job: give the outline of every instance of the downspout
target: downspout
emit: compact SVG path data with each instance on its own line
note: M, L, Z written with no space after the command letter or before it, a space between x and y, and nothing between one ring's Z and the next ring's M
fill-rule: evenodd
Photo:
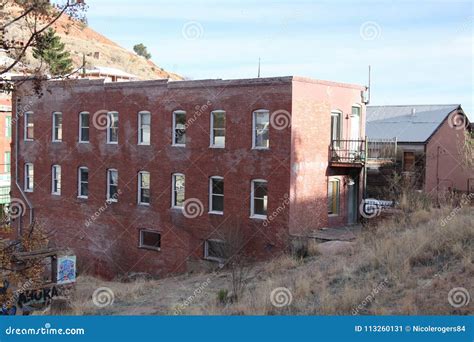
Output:
M18 111L20 99L16 99L15 108L15 165L15 182L16 186L23 198L27 204L30 212L29 214L30 218L30 225L32 224L34 215L33 214L34 209L31 203L22 189L19 183L18 174L18 159L19 137L19 131L18 127L19 121L19 115ZM17 233L20 238L22 231L22 217L20 214L19 219L18 231Z

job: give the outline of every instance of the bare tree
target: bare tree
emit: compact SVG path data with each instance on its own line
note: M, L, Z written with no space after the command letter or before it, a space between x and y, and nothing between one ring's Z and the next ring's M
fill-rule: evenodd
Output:
M69 19L81 22L85 22L85 12L87 7L83 0L66 0L61 4L53 4L48 0L0 0L0 43L1 47L8 55L12 59L4 66L0 67L0 90L11 92L13 89L13 84L4 77L7 73L14 71L20 64L29 49L36 46L38 48L38 43L46 31L57 23L62 16L68 16ZM18 25L20 25L22 32L26 32L26 36L22 37L11 36L8 31ZM41 74L41 69L37 67L37 70L28 70L29 78L38 79L44 79L46 76Z

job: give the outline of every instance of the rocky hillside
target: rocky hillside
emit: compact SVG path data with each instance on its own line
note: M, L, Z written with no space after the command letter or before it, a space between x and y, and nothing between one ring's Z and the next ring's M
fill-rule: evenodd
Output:
M53 27L66 45L66 49L70 52L76 67L82 65L83 55L85 55L87 68L99 67L107 67L116 68L137 76L141 79L148 79L169 78L179 80L180 76L167 71L148 60L120 46L101 34L95 31L88 26L64 16L57 21ZM20 20L9 28L7 34L7 38L14 38L27 37L29 32L25 25L24 21ZM7 17L12 17L19 13L19 9L11 5L7 5L3 14ZM23 63L27 66L36 67L39 62L33 58L30 50Z

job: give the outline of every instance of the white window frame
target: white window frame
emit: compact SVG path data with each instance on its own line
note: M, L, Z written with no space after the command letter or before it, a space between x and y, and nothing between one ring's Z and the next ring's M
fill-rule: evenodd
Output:
M62 142L63 132L62 133L63 128L63 124L62 122L63 116L62 112L53 112L52 115L52 142ZM61 123L60 126L57 122L57 118L58 114L61 118ZM56 127L58 127L58 137L56 134ZM59 127L61 132L61 137L59 137Z
M259 182L262 183L266 183L267 187L267 203L268 201L268 181L263 179L253 179L251 182L251 203L250 207L251 211L250 216L251 218L260 219L267 219L267 215L256 214L255 211L254 205L255 193L255 183Z
M81 190L82 179L81 176L82 171L87 171L88 175L87 184L88 194L89 192L89 171L88 167L82 166L78 168L78 196L76 197L83 199L87 199L88 197L88 195L82 195ZM85 181L84 183L86 183Z
M34 167L33 163L25 163L24 166L24 191L27 192L33 192L34 190ZM31 177L29 174L31 170ZM31 185L30 183L31 180Z
M119 112L115 111L111 111L107 113L107 121L106 140L107 144L118 144L119 132ZM114 115L115 113L117 117L116 123L117 121L117 141L111 141L111 136L112 124L116 121L112 119Z
M89 143L90 141L90 113L85 111L79 113L79 132L78 136L79 138L79 143ZM82 116L84 115L88 115L89 117L88 122L88 127L82 126ZM82 130L87 128L89 134L89 138L88 140L84 140L82 134Z
M118 170L113 168L109 168L108 170L107 168L107 189L106 200L109 202L118 202L118 198L111 197L110 190L110 186L115 185L117 188L117 194L119 193L118 189L118 185L119 179ZM111 181L111 173L114 172L117 174L116 181L117 179L117 183L116 184L112 184Z
M337 193L332 195L334 196L335 194L336 198L336 212L331 213L330 214L328 210L328 216L331 217L335 217L340 216L341 192L341 182L339 178L331 177L328 180L328 194L327 192L328 200L328 205L329 203L329 187L331 183L336 182L337 184Z
M138 114L138 143L136 144L146 146L151 144L151 114L149 111L140 111ZM150 119L149 121L150 123L149 125L150 129L150 135L149 140L148 142L144 142L142 138L142 129L143 131L142 116L144 115L148 115Z
M6 117L5 115L5 137L7 138L11 138L12 134L12 119L11 115L7 115Z
M204 259L207 260L215 261L220 262L220 263L225 262L226 259L225 258L221 258L209 256L209 248L208 241L222 243L227 243L223 240L219 239L206 239L204 242Z
M52 179L51 189L51 193L54 195L61 195L61 166L57 164L53 165L52 166L52 170L51 177L52 175L51 181ZM55 186L56 184L56 188L55 190Z
M209 214L214 214L223 215L224 211L214 210L212 205L213 201L213 196L219 196L223 198L224 201L224 194L214 194L213 191L213 180L219 180L224 181L224 177L218 176L213 176L209 178Z
M161 250L162 237L162 233L161 232L149 229L139 229L139 248L144 249L159 251ZM143 237L142 232L146 232L158 234L160 235L160 247L155 247L143 244Z
M186 111L182 110L177 110L173 112L172 119L172 146L179 147L185 147L186 145L186 126L185 129L185 134L184 132L185 138L185 142L184 144L178 143L176 143L176 115L179 114L184 114L186 118Z
M175 200L176 200L175 196L176 188L176 177L179 176L183 176L184 178L184 184L186 184L186 178L184 174L180 173L173 173L172 176L172 189L171 204L171 208L182 209L183 207L184 206L175 205ZM185 197L185 193L186 185L184 185L184 195Z
M33 138L28 138L28 133L27 135L28 129L28 123L30 116L33 118L33 112L29 111L31 112L25 112L24 115L24 141L33 141L34 139L34 122L32 121L33 134ZM32 118L31 120L33 120Z
M151 179L150 172L146 171L139 171L138 174L138 179L137 202L140 206L141 205L149 206L151 201L151 190L150 192L151 186ZM142 178L144 174L147 174L149 178L150 181L148 191L149 189L150 197L149 202L142 202L141 199L142 196L141 196L143 188L142 187Z
M223 130L224 132L224 145L216 145L214 142L214 131L216 128L214 128L214 114L217 113L223 113L224 115L224 121L226 122L226 111L222 110L215 110L210 113L210 148L225 148L226 128L227 127L222 128L218 128L216 129ZM225 124L226 127L226 123Z
M11 151L4 151L4 173L10 173L11 171ZM7 158L7 154L8 156L8 161Z
M259 109L252 112L252 149L256 149L267 150L270 148L270 111L266 109ZM256 126L256 117L258 113L267 113L268 115L268 147L262 146L256 146L257 137Z

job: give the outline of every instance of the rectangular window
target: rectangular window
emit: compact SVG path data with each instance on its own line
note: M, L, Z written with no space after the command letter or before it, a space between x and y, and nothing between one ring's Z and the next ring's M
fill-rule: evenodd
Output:
M52 141L54 142L58 142L62 141L62 113L58 112L54 112L53 115L53 125L52 129L53 129Z
M251 216L258 218L266 218L267 214L267 204L268 200L267 187L267 182L264 180L253 180L251 190Z
M24 140L33 140L34 138L34 132L33 113L31 112L26 112L24 115Z
M138 144L143 145L150 145L151 123L151 114L148 112L141 112L139 113L138 122Z
M83 198L88 198L88 178L89 174L88 169L87 167L80 167L78 173L78 197Z
M79 115L79 142L84 143L88 143L89 141L90 114L87 112L81 112Z
M224 178L216 176L210 178L209 201L209 212L212 213L219 213L219 214L223 213L224 207Z
M186 112L182 111L175 111L173 114L173 145L176 146L185 146L186 140Z
M33 164L29 163L26 163L24 173L25 171L25 176L24 191L27 192L32 192L34 187L34 169Z
M269 149L269 110L259 110L254 112L253 113L253 148L260 149Z
M330 179L328 183L328 214L331 215L337 215L339 214L340 192L340 183L338 179Z
M11 138L11 116L6 116L5 119L5 137L10 138Z
M227 259L228 251L228 245L225 241L219 240L209 239L211 240L205 240L204 245L204 258L210 260L217 261L221 262L226 260Z
M173 174L172 179L172 207L182 208L185 198L185 176L182 174Z
M225 111L212 111L211 114L211 139L210 146L217 148L225 148L225 133L226 119L226 115Z
M107 115L107 143L110 144L117 144L118 142L119 117L119 113L117 112L108 112Z
M118 171L115 169L108 169L107 172L107 200L113 202L117 202L118 200Z
M142 171L138 173L138 203L148 205L150 202L150 173L145 171Z
M341 138L341 121L342 113L338 112L332 112L331 115L331 141L334 145L332 146L339 146L339 142Z
M53 165L52 168L52 194L56 195L60 195L61 193L61 166L59 165Z
M140 235L139 248L158 250L160 250L161 246L161 235L159 232L148 230L144 229L140 230Z
M4 151L4 171L5 173L9 173L11 168L10 169L11 161L11 153L10 151L6 151L5 153Z

